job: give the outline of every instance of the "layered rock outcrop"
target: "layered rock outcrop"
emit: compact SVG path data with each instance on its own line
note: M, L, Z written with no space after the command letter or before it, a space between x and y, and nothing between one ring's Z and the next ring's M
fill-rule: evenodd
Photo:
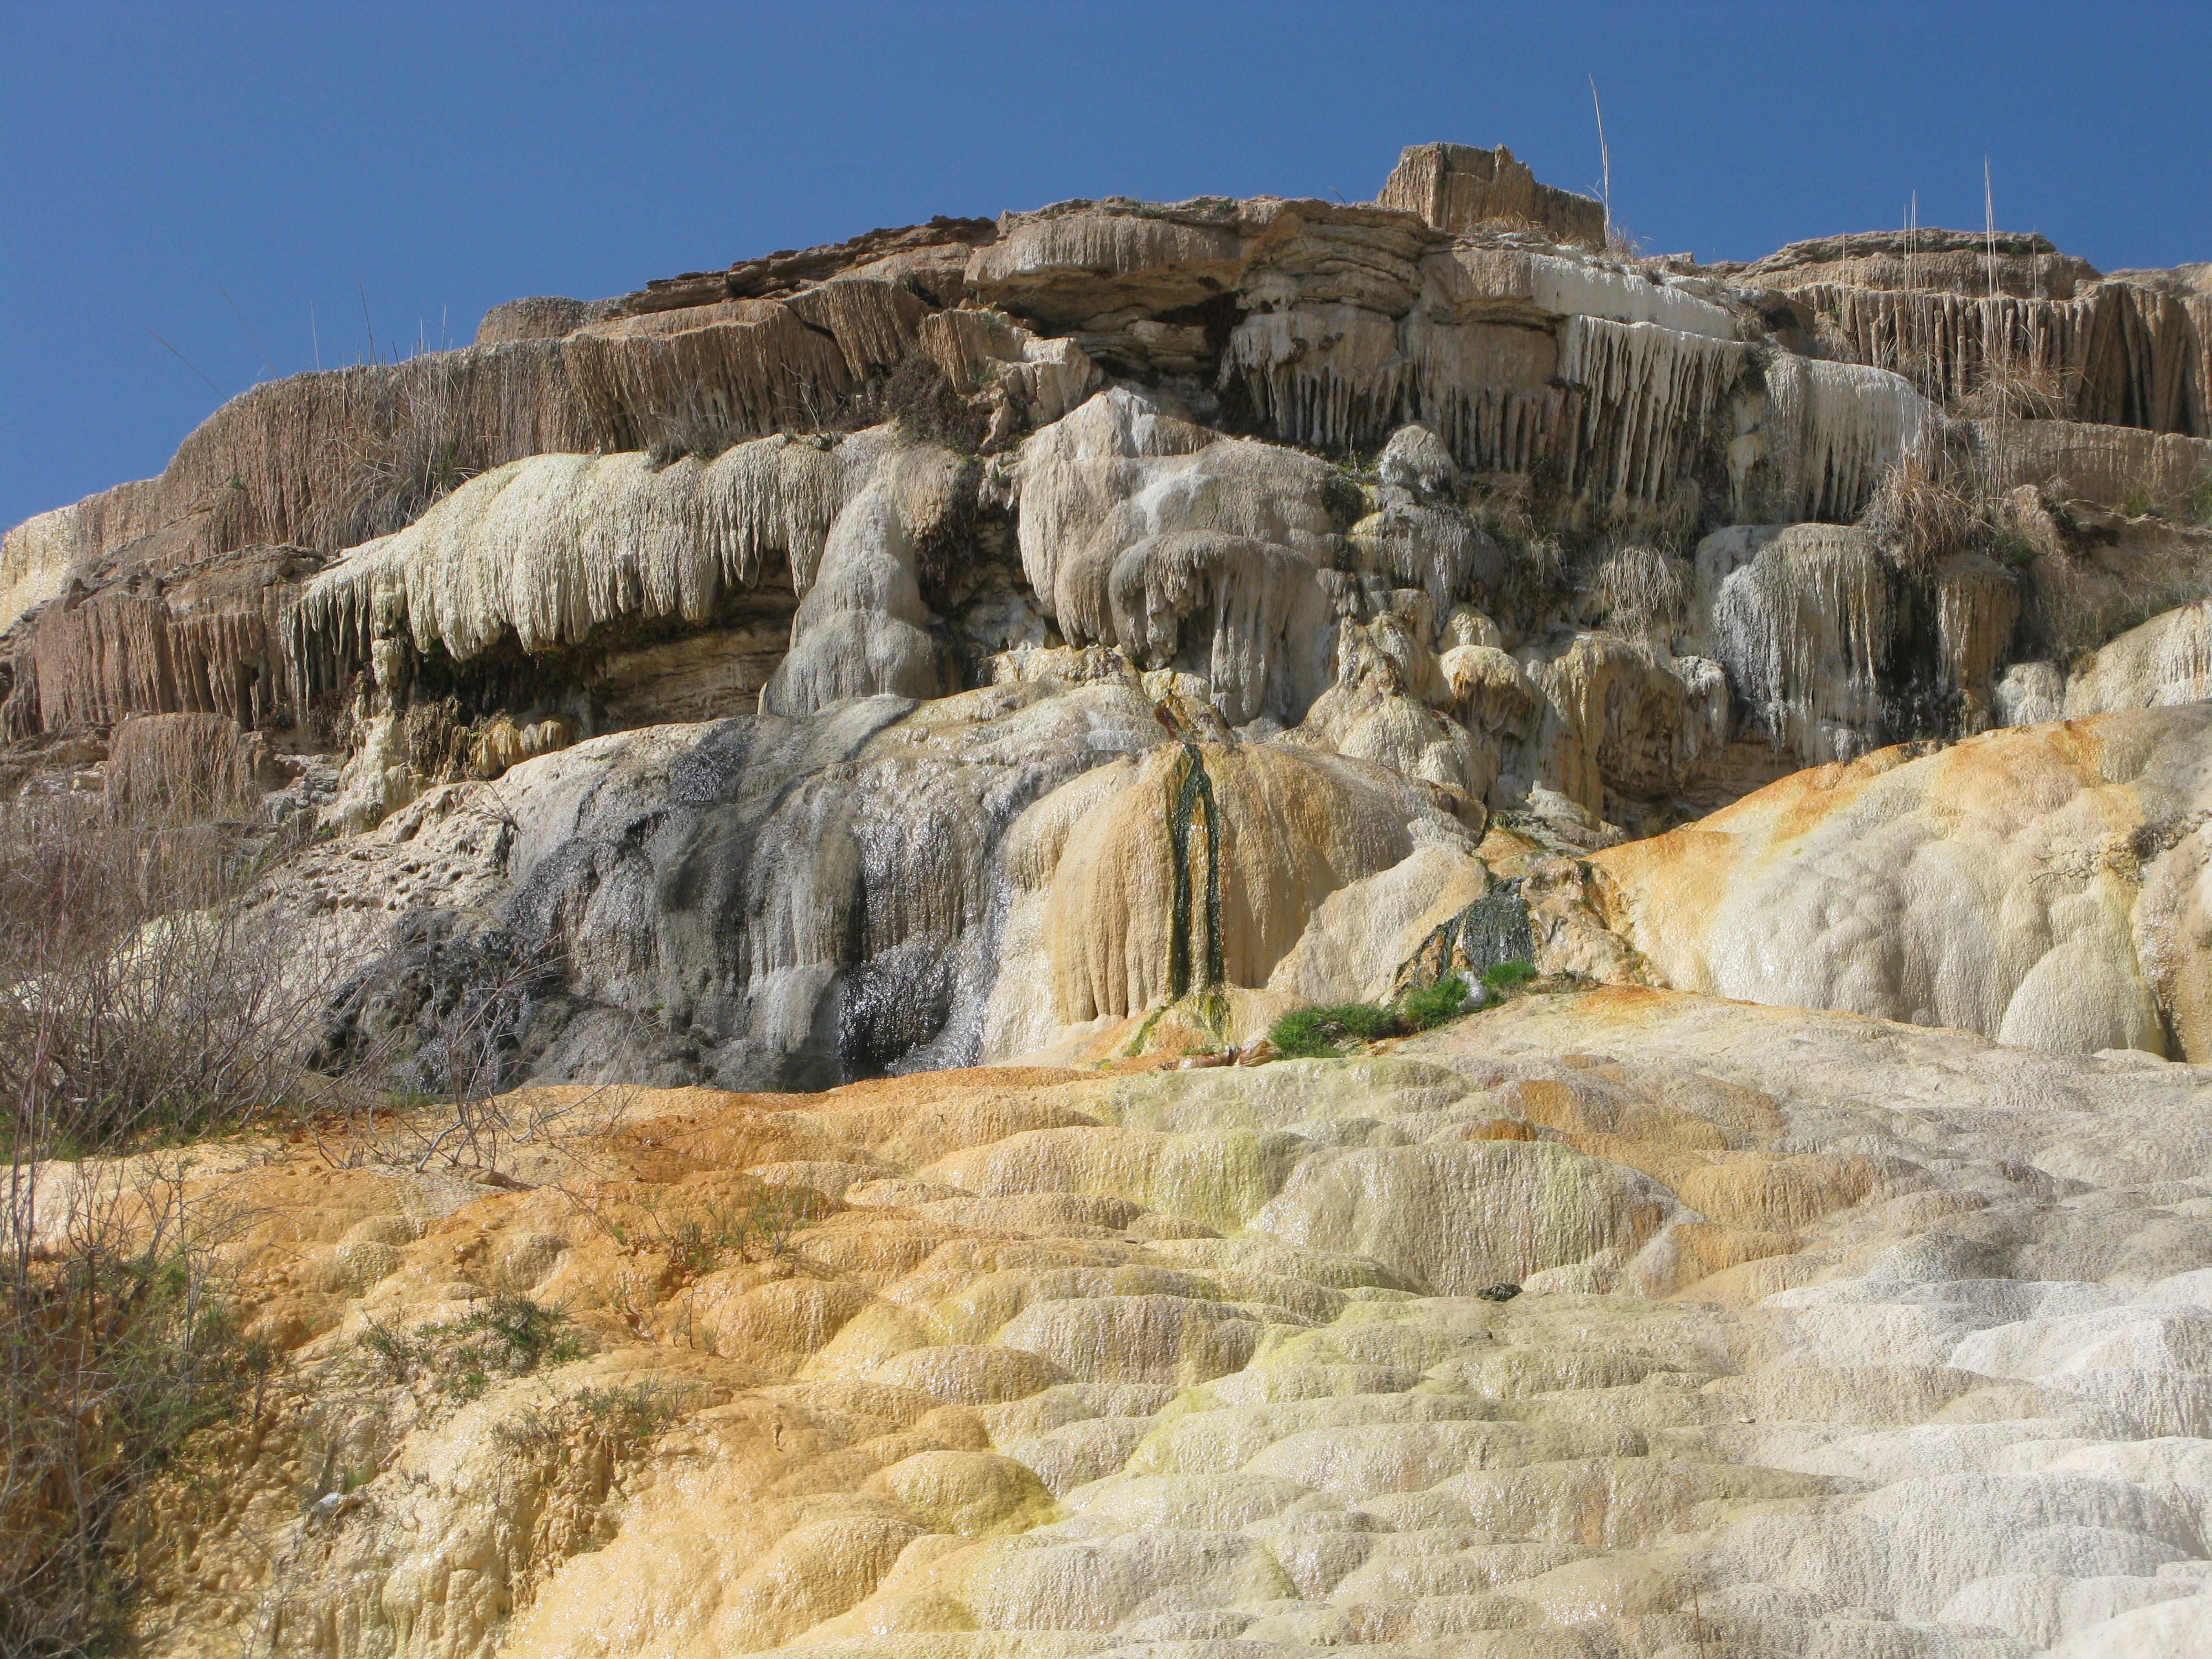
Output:
M2212 586L2212 540L2192 523L2212 471L2186 276L2105 277L2035 239L1844 238L1712 270L1617 256L1596 204L1539 185L1506 150L1409 149L1377 202L1102 199L885 231L653 283L617 300L514 301L465 349L257 387L193 433L166 473L10 531L0 562L14 617L5 726L27 754L116 733L139 717L203 715L212 777L246 761L273 816L307 811L355 842L276 875L266 902L348 937L391 922L396 955L346 990L332 1036L412 1017L380 987L486 927L559 958L562 986L515 1038L526 1072L812 1084L1079 1042L1204 993L1200 1025L1233 1042L1307 988L1398 985L1412 923L1554 860L1697 819L1792 771L2028 722L2178 703L2197 695L2196 604ZM1581 970L1719 987L1674 897L1607 919L1547 877ZM2007 1024L2011 981L1959 999L1812 985L1828 946L1798 929L1777 944L1799 976L1731 987L2072 1043L2063 1021ZM343 870L465 822L472 866L342 901Z

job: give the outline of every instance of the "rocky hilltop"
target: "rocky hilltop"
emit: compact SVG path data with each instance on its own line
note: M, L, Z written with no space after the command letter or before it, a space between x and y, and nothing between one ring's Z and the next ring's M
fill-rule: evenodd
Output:
M1923 230L1821 238L1741 265L1644 256L1502 149L1409 148L1373 202L1108 199L906 227L654 281L616 299L524 298L494 308L470 347L258 385L211 415L162 473L31 520L0 540L0 788L16 818L67 810L217 835L314 1018L301 1052L317 1075L399 1078L393 1115L230 1146L179 1172L277 1382L199 1443L231 1480L169 1474L117 1524L147 1652L356 1656L844 1654L936 1659L1820 1656L1892 1659L2212 1652L2212 280L2205 267L2103 274L2035 236ZM1434 1030L1269 1061L1285 1014L1455 998ZM51 1215L148 1167L145 1152L41 1171ZM501 1133L401 1133L435 1096L466 1097Z

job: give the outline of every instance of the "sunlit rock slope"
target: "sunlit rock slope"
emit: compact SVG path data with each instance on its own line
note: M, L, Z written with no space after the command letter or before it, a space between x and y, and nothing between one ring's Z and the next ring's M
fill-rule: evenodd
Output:
M143 1504L132 1534L151 1653L369 1655L1249 1656L2189 1655L2212 1626L2211 1117L2201 1072L2135 1055L2053 1057L1950 1032L1661 992L1533 995L1364 1059L1189 1071L977 1070L862 1084L817 1097L562 1090L506 1103L527 1136L488 1186L296 1148L200 1178L202 1213L224 1215L250 1325L291 1361L281 1384L212 1451L222 1480L178 1476ZM458 1385L469 1314L519 1292L568 1316L535 1369Z
M1243 1041L1291 1002L1386 995L1426 934L1501 882L1522 880L1551 965L1590 975L1942 1022L2042 1045L2197 1053L2195 936L2116 875L2043 869L2018 828L2043 801L1929 762L1917 836L2014 849L1952 885L1924 858L1901 889L1844 848L1778 899L1746 866L1624 852L1602 894L1555 861L1680 826L1796 771L2003 729L2195 702L2206 688L2212 321L2199 268L2104 276L2036 237L1881 234L1798 244L1748 266L1643 256L1589 200L1540 184L1507 150L1413 147L1374 202L1107 199L908 227L659 281L608 301L529 299L495 308L471 347L258 386L212 415L161 476L40 516L0 542L6 792L102 791L141 814L202 808L207 778L233 820L329 836L269 892L348 964L325 1048L351 1054L477 990L482 963L528 958L556 977L506 1036L512 1076L805 1087L1060 1048L1201 992L1216 1042ZM1953 941L2002 937L1987 960L1942 968L1878 940L1889 903ZM2059 782L2081 824L2110 805L2120 836L2197 809ZM1972 750L1991 757L2106 745L2101 735Z

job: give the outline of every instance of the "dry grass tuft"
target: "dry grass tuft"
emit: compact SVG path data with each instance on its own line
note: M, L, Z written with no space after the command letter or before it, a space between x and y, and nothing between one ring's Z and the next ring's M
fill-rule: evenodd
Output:
M1952 554L1970 549L1988 537L1984 501L1940 459L1915 450L1904 455L1887 471L1860 522L1886 545L1899 566L1909 572L1925 572Z
M1586 579L1587 589L1602 610L1607 627L1631 637L1670 635L1680 629L1687 612L1692 577L1686 562L1647 545L1635 544L1614 549L1601 556Z
M1958 404L1956 412L1969 418L2055 420L2067 418L2073 402L2069 377L2055 366L2009 354L1999 354L1982 362L1971 389Z

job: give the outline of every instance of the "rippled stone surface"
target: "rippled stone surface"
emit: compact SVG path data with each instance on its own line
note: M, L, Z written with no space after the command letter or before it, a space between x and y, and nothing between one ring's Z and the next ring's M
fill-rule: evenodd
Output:
M205 1177L204 1196L234 1209L252 1323L293 1361L281 1398L229 1443L234 1483L156 1494L140 1520L154 1650L359 1654L1258 1655L1346 1649L1377 1655L2191 1652L2212 1579L2212 1089L2198 1069L2132 1054L2061 1058L1946 1031L1626 989L1525 998L1363 1059L1199 1071L979 1070L860 1084L817 1097L562 1090L520 1098L574 1109L507 1167L527 1191L284 1157ZM569 1311L591 1352L457 1403L376 1370L358 1342L369 1321L402 1329L514 1288ZM680 1250L681 1223L744 1201L762 1180L812 1187L823 1210L778 1253ZM629 1427L610 1403L644 1384L656 1406Z

